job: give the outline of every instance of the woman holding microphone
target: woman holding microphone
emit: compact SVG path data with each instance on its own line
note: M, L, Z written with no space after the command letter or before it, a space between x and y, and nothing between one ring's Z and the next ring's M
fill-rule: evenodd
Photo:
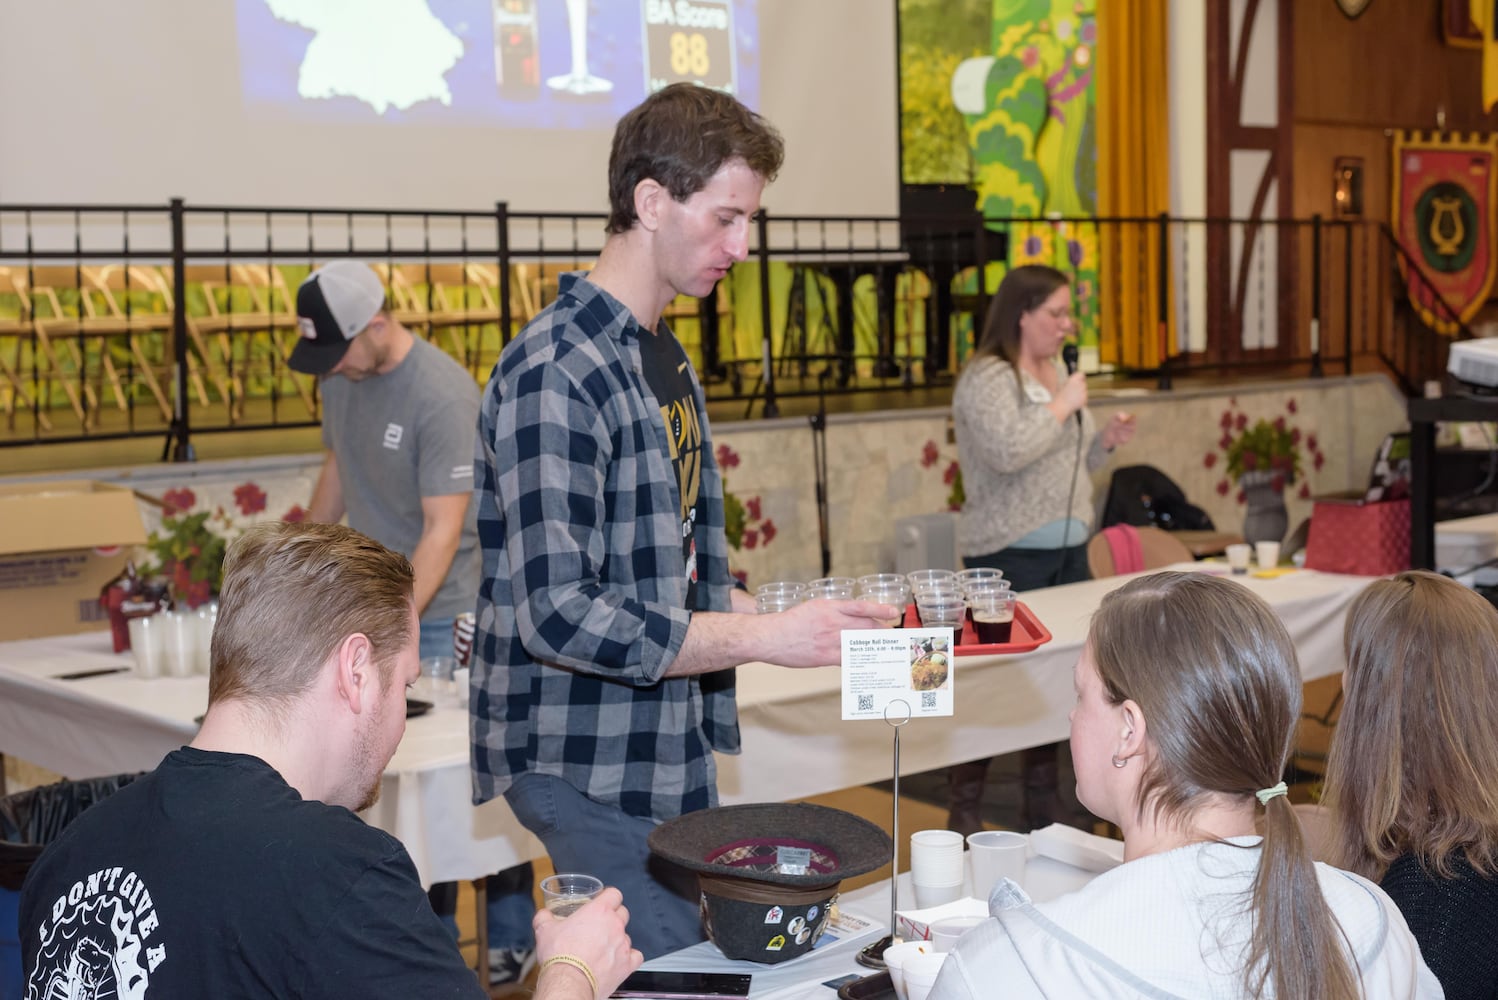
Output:
M1116 412L1099 433L1088 410L1085 376L1075 370L1074 353L1064 370L1057 357L1075 332L1069 279L1055 267L1026 264L1008 272L990 305L982 334L955 387L952 406L965 498L958 529L958 544L965 566L1000 568L1017 592L1088 579L1086 548L1094 517L1090 472L1104 465L1110 451L1132 438L1135 428L1132 415ZM1024 751L1024 821L1031 830L1051 823L1057 800L1057 747L1053 745ZM950 828L967 834L981 828L980 805L989 760L983 759L952 767Z

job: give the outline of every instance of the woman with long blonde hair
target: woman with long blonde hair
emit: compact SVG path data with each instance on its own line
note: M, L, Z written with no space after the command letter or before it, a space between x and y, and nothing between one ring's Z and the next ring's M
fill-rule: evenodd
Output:
M1332 854L1342 866L1379 882L1399 907L1449 998L1498 998L1498 611L1482 597L1451 579L1418 570L1373 583L1353 602L1345 624L1344 704L1333 743L1326 783L1334 833Z
M1002 881L990 898L991 918L968 932L949 956L931 994L932 1000L962 1000L979 997L1275 997L1284 1000L1438 997L1442 994L1396 907L1377 886L1359 876L1312 862L1282 780L1300 707L1302 679L1290 636L1267 604L1237 582L1204 574L1161 573L1132 581L1103 599L1074 672L1076 702L1071 714L1071 744L1079 798L1091 811L1121 827L1126 861L1076 893L1034 905L1017 884Z

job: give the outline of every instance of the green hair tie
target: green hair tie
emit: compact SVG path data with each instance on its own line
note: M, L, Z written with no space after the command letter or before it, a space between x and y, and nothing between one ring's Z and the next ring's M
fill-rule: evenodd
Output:
M1279 796L1284 796L1288 794L1288 789L1286 783L1282 780L1274 786L1255 791L1255 795L1261 805L1267 805L1270 800Z

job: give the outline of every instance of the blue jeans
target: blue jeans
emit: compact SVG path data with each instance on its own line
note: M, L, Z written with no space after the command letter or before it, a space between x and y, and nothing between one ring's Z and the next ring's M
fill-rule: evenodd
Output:
M519 776L504 795L519 821L542 841L557 871L592 874L620 890L630 914L628 930L634 946L648 959L703 941L696 874L652 855L645 840L657 824L651 819L627 815L618 808L593 801L559 777L530 773Z
M526 862L486 878L487 895L488 947L527 950L535 948L531 920L535 912L533 892L534 874L530 863ZM453 655L453 618L420 622L419 653L420 658ZM435 884L428 892L432 905L456 939L458 935L456 919L456 883Z

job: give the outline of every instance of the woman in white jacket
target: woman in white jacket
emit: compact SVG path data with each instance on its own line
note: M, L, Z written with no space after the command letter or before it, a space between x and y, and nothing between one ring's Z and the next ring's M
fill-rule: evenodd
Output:
M1126 997L1437 998L1443 995L1397 908L1377 886L1361 877L1311 861L1282 779L1301 705L1301 676L1290 637L1267 604L1231 580L1202 574L1161 573L1132 582L1104 598L1074 672L1077 700L1071 715L1071 744L1080 802L1124 832L1125 863L1069 896L1038 906L1006 879L989 899L992 918L967 933L945 963L930 998ZM1256 813L1264 809L1263 838L1255 834Z

